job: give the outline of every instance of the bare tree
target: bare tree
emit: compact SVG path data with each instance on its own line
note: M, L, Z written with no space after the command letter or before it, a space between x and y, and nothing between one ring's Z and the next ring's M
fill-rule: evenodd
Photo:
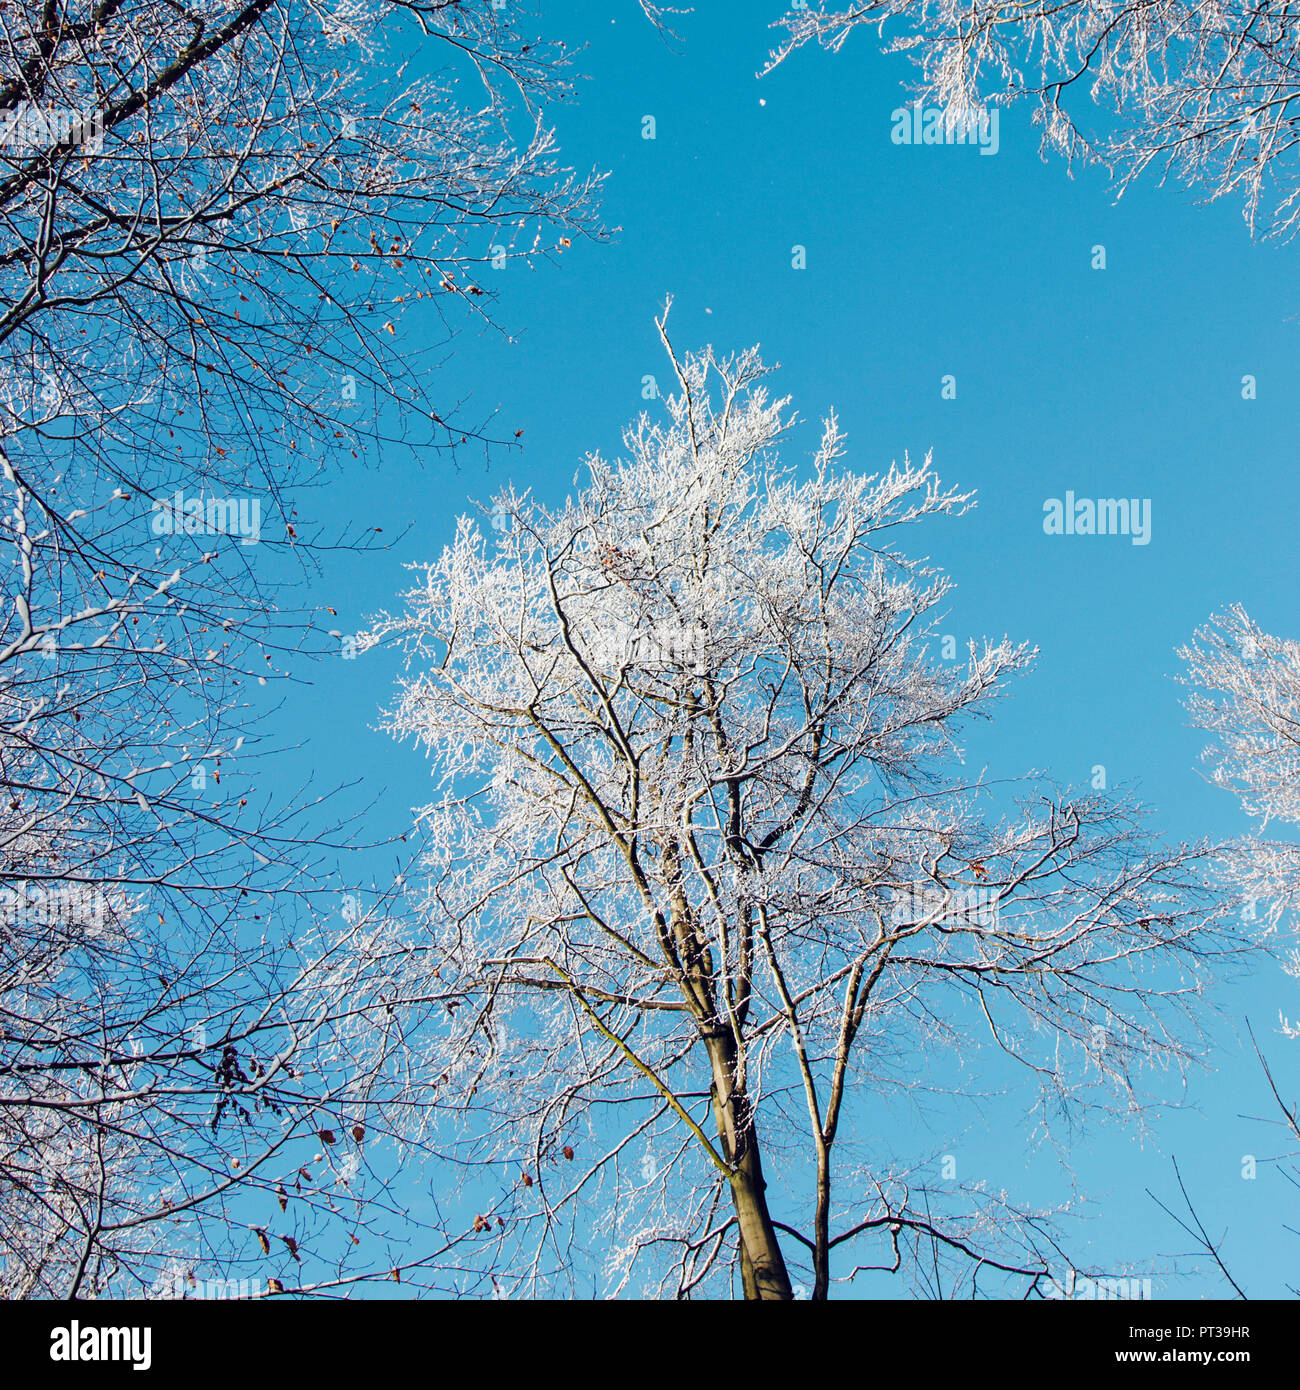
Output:
M67 874L51 887L58 859L44 846L15 866L32 878L6 887L0 900L0 1263L0 1296L8 1298L200 1297L214 1281L251 1297L339 1290L368 1279L404 1277L414 1287L438 1287L441 1260L469 1234L465 1228L435 1242L424 1222L415 1249L404 1204L393 1195L398 1146L426 1150L432 1102L424 1083L410 1085L413 1056L406 1039L452 996L437 983L436 968L373 903L309 934L256 936L229 917L203 933L184 919L153 921L139 900L81 887Z
M391 1193L399 1145L426 1151L430 1095L408 1084L417 1054L425 1071L438 1040L427 1019L446 1005L435 962L403 936L386 891L345 894L357 824L323 817L322 797L270 795L226 625L171 620L180 578L155 584L135 574L72 603L73 578L11 468L5 470L16 564L10 574L12 601L0 614L0 1293L7 1297L183 1296L213 1284L266 1294L332 1287L402 1271L409 1232ZM408 1283L439 1276L429 1263L436 1244L409 1258Z
M289 676L290 658L340 651L319 611L293 609L293 581L309 574L321 546L375 544L373 529L314 523L296 510L333 456L358 457L366 443L449 449L469 437L450 423L456 403L430 404L420 383L437 384L432 360L397 337L406 310L419 304L450 327L489 298L472 269L532 251L590 223L591 181L559 173L541 106L565 91L559 50L526 42L488 1L399 5L214 4L193 9L160 3L23 6L0 19L7 40L0 106L24 113L0 143L0 439L11 516L5 522L14 628L0 658L56 657L91 683L145 671L146 700L192 701L172 719L172 730L206 718L205 740L229 752L251 717L220 725L210 714L239 681L247 688ZM432 76L408 81L403 58L431 59ZM429 355L444 348L425 317L419 327ZM416 42L385 37L406 18ZM160 746L127 766L166 761ZM510 133L523 120L522 146Z
M599 179L561 169L545 108L571 94L564 48L518 30L519 9L481 0L384 0L323 6L312 0L22 2L0 12L0 734L0 1209L6 1293L48 1296L137 1292L197 1242L208 1262L269 1258L249 1234L309 1209L332 1216L344 1190L310 1177L363 1134L422 1145L430 1093L406 1088L419 1021L442 996L428 955L397 941L388 914L338 914L355 897L357 826L332 815L316 788L284 796L268 792L265 685L301 679L304 661L341 651L328 615L296 596L327 547L375 544L370 528L316 523L298 510L337 460L439 454L492 439L488 421L467 419L435 370L462 322L488 323L490 270L601 233L592 206ZM285 1288L326 1280L303 1230L287 1227L276 1277ZM349 1279L407 1262L336 1233L319 1259L345 1254ZM348 1219L378 1233L389 1210L382 1181ZM419 959L418 985L401 973Z
M304 485L320 481L330 460L403 445L418 455L456 447L483 430L453 423L457 402L429 400L451 330L491 298L476 272L518 256L561 249L562 232L596 231L590 200L598 180L561 173L542 107L567 93L560 48L526 40L490 1L323 6L265 1L188 7L158 3L20 6L0 23L7 40L0 106L24 113L0 145L0 436L14 486L24 491L26 547L45 547L69 594L69 617L129 584L137 598L166 584L169 623L183 632L219 624L244 644L339 650L323 631L306 638L302 613L285 618L276 590L324 544L372 543L376 538L298 516ZM231 525L231 506L257 510L255 527ZM419 348L400 330L418 306ZM406 63L417 58L431 75L409 80Z
M918 66L917 94L958 115L982 104L1029 100L1043 132L1044 147L1118 170L1121 189L1150 167L1179 176L1213 198L1240 199L1250 226L1289 237L1300 223L1300 185L1296 163L1300 129L1300 34L1289 6L1269 1L1228 6L1195 0L1160 3L1072 0L1062 5L1001 0L970 4L948 0L875 0L865 4L799 5L778 22L786 36L770 55L768 70L809 42L837 52L859 26L891 27L888 52L908 51Z
M957 736L1032 659L1023 645L971 642L964 662L943 663L929 649L949 582L893 545L896 529L963 512L971 500L910 460L868 478L842 469L843 439L832 415L804 481L776 453L790 423L785 402L768 398L759 354L675 356L659 321L679 385L662 422L641 417L625 436L627 459L590 458L584 490L553 512L512 491L498 497L490 533L464 517L454 542L364 640L401 639L411 664L389 727L427 750L441 797L420 813L431 879L422 912L466 992L458 1080L472 1116L466 1155L511 1168L498 1278L513 1292L579 1277L589 1248L593 1285L685 1296L738 1281L748 1299L789 1298L801 1278L814 1299L866 1269L902 1270L937 1294L991 1288L1041 1294L1059 1254L1047 1215L1018 1209L1007 1195L943 1178L938 1155L896 1155L882 1126L886 1108L910 1088L972 1092L980 1036L1039 1083L1044 1119L1096 1105L1138 1108L1143 1065L1185 1062L1204 971L1241 940L1199 883L1202 849L1153 846L1130 804L1027 786L1019 797L962 770Z

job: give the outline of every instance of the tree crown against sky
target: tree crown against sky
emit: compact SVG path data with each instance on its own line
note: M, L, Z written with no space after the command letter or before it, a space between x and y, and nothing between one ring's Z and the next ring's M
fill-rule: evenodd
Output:
M1009 640L971 645L963 663L942 663L931 649L948 582L901 548L903 528L964 511L972 500L910 460L870 478L848 472L833 416L804 477L789 465L787 402L769 398L758 353L675 355L660 321L678 384L661 420L643 416L626 433L624 459L589 458L586 486L554 511L512 491L499 496L487 527L463 517L454 542L365 640L402 639L411 664L389 726L427 751L441 796L419 814L431 877L422 913L464 987L460 1081L483 1122L465 1141L482 1162L523 1164L524 1177L501 1200L509 1218L498 1275L527 1290L567 1276L595 1233L612 1287L681 1295L736 1284L751 1298L786 1297L801 1278L819 1298L855 1267L918 1270L933 1252L957 1288L1002 1278L1039 1293L1060 1253L1050 1223L999 1193L943 1181L873 1128L873 1102L928 1077L964 1090L982 1045L1040 1084L1044 1119L1095 1104L1140 1110L1144 1067L1190 1060L1202 985L1244 941L1202 882L1206 847L1160 847L1125 799L1024 784L1009 798L961 764L959 734L1032 658Z
M1272 0L1228 6L1213 0L1134 0L1116 5L1097 0L1023 4L1016 0L880 0L849 6L833 3L795 8L773 25L786 32L769 57L768 69L811 42L838 52L858 27L876 27L892 51L908 53L916 63L917 95L959 113L984 103L1029 99L1046 147L1080 160L1092 160L1118 171L1121 186L1148 170L1174 174L1214 198L1239 201L1252 228L1290 237L1300 223L1300 34L1289 6Z

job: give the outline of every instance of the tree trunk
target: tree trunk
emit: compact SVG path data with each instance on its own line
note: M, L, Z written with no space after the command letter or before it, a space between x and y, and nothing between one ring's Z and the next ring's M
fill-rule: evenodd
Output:
M792 1300L793 1294L784 1258L768 1208L756 1129L746 1094L734 1088L734 1044L729 1034L709 1036L707 1044L713 1071L713 1106L724 1155L732 1165L730 1188L740 1234L740 1260L745 1300Z
M742 1282L746 1300L791 1300L793 1295L783 1256L768 1210L758 1154L755 1148L746 1161L744 1170L738 1170L731 1182L733 1201L740 1229Z
M829 1151L825 1142L821 1140L818 1144L817 1196L814 1225L815 1236L813 1301L827 1301L829 1293L829 1213L831 1189Z

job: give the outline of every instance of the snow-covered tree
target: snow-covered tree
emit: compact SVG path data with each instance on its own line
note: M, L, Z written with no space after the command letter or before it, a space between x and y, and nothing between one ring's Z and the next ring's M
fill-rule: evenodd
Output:
M41 732L25 742L1 723L0 882L0 1298L185 1297L194 1285L239 1274L261 1294L346 1285L408 1264L406 1226L387 1195L401 1149L425 1146L428 1097L408 1082L416 1057L407 1033L438 1043L426 1024L449 996L427 951L409 941L379 895L357 895L352 905L325 890L290 816L281 821L282 849L303 857L302 878L287 880L270 861L260 872L240 861L273 845L263 825L238 854L218 836L215 848L196 849L190 814L162 798L150 807L156 825L124 816L111 775L93 798L94 763L79 767L87 787L70 786L57 813L48 794L46 750L57 724L80 704L91 727L104 726L85 692L40 713ZM415 1287L436 1280L443 1247L426 1231L405 1275ZM76 760L119 750L62 745L76 779ZM419 1068L433 1065L422 1041Z
M282 1285L307 1280L311 1244L298 1215L345 1205L328 1171L345 1151L366 1166L352 1131L418 1142L428 1097L398 1114L405 1040L434 965L411 987L388 919L369 905L339 917L354 880L339 864L361 836L324 811L320 794L270 794L258 691L341 647L322 610L293 600L321 545L363 546L376 540L302 515L303 487L371 446L435 453L489 440L490 427L427 393L458 325L488 320L492 266L562 251L572 237L599 233L592 202L599 180L561 167L546 110L570 95L565 47L520 29L521 9L484 0L131 0L17 0L0 17L0 933L0 1287L9 1295L137 1293L196 1241L206 1260L267 1259L243 1219L271 1231ZM325 1257L346 1256L347 1277L385 1257L336 1233Z
M838 51L857 27L872 26L891 35L887 49L908 52L917 64L917 96L957 115L988 102L1030 101L1046 147L1119 171L1121 186L1150 168L1177 175L1213 198L1239 199L1251 226L1289 237L1300 224L1300 32L1288 4L1268 0L1228 6L1209 0L1121 0L1068 0L1062 4L1015 0L876 0L848 6L832 3L796 6L777 24L786 34L769 58L769 69L808 42Z
M366 640L404 642L410 663L389 727L427 750L441 795L418 816L428 843L427 931L455 962L462 1055L450 1078L472 1116L465 1154L509 1175L500 1202L501 1288L522 1293L569 1278L680 1296L737 1282L748 1298L789 1298L801 1282L815 1299L865 1268L904 1269L917 1280L1011 1281L1041 1294L1056 1255L1049 1223L1001 1193L958 1181L936 1154L899 1154L884 1118L914 1088L973 1090L980 1047L1040 1084L1044 1118L1094 1104L1137 1108L1142 1066L1186 1059L1204 965L1235 947L1238 931L1200 887L1201 848L1155 846L1125 801L1026 784L1015 797L962 768L959 735L1030 662L1032 652L1007 640L970 645L956 664L933 651L948 580L895 545L900 530L964 512L971 499L909 459L868 477L844 469L844 439L831 416L806 474L781 461L788 403L768 397L759 354L676 356L659 321L678 382L663 419L640 418L625 435L626 458L589 457L586 486L557 510L510 490L497 499L490 529L462 517L454 541Z
M1235 792L1245 813L1255 822L1254 832L1236 842L1227 858L1228 869L1247 914L1276 927L1300 905L1300 846L1293 834L1300 821L1300 642L1274 636L1261 630L1238 604L1211 619L1179 653L1186 665L1186 682L1192 689L1185 703L1195 725L1216 740L1203 753L1214 784Z
M440 1258L466 1234L453 1228L444 1242L422 1228L418 1244L390 1187L404 1153L427 1151L431 1108L423 1078L438 1059L436 1020L456 993L438 981L439 959L409 937L383 892L341 894L289 812L252 828L241 850L233 836L196 834L194 809L162 795L143 812L123 795L113 772L99 776L92 759L114 760L123 750L59 737L79 709L91 730L113 728L84 689L71 688L20 723L0 719L0 1055L0 1298L183 1297L212 1280L240 1278L262 1295L337 1288L400 1271L409 1287L438 1287ZM21 673L0 665L0 699L23 691ZM50 776L62 770L70 780L56 807ZM260 852L301 861L297 876Z
M1185 665L1181 680L1190 688L1185 704L1195 727L1213 737L1202 755L1213 784L1233 792L1253 825L1249 832L1228 842L1221 851L1218 868L1243 920L1281 947L1286 972L1300 980L1300 955L1294 951L1295 912L1300 903L1300 847L1294 832L1300 821L1300 642L1264 632L1241 605L1234 604L1213 616L1178 653ZM1210 1234L1175 1166L1185 1216L1159 1204L1206 1251L1237 1295L1247 1297L1223 1252L1224 1237ZM1300 1142L1300 1108L1286 1099L1264 1050L1248 1020L1247 1028L1280 1123L1291 1139ZM1272 1156L1269 1162L1287 1165L1289 1181L1300 1186L1300 1169L1293 1150ZM1282 1010L1279 1030L1292 1038L1300 1038L1300 1026Z
M341 650L324 609L294 603L295 584L317 564L318 547L378 544L374 529L318 524L301 512L303 486L397 429L424 454L484 433L454 422L455 403L426 400L423 386L440 380L406 339L404 314L419 305L421 348L440 354L465 314L480 320L491 297L476 270L512 256L557 250L561 232L595 231L590 202L595 183L559 170L544 108L567 93L562 48L516 31L514 14L483 0L318 5L297 0L207 1L191 6L145 0L138 4L16 4L1 18L0 110L22 118L0 120L0 554L5 611L0 670L22 665L23 698L11 697L9 727L40 746L50 784L25 788L28 798L49 796L54 817L69 797L101 818L107 801L142 814L130 843L143 847L143 827L195 810L187 782L217 776L252 748L257 688L293 676L304 659ZM236 828L210 808L159 837L163 856L201 832L246 842L255 812L245 809ZM211 837L184 858L192 871L211 848ZM50 753L61 738L81 759Z

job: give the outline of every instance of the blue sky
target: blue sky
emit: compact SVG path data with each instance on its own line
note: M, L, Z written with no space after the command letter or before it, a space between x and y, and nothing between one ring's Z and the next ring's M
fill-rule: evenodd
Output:
M1232 798L1205 785L1196 767L1201 741L1180 710L1174 651L1215 608L1241 601L1265 629L1300 636L1293 537L1300 496L1296 416L1300 290L1295 247L1253 243L1235 205L1200 206L1185 188L1148 181L1116 203L1104 175L1042 160L1026 113L1002 112L999 151L893 145L890 113L906 101L907 59L881 56L864 29L839 57L807 50L758 81L777 5L712 5L677 21L681 44L664 45L632 6L571 1L542 8L540 27L584 49L576 103L556 113L565 162L610 170L602 205L610 240L578 243L554 261L484 273L504 333L465 333L445 369L444 399L471 393L470 417L496 410L503 431L523 429L522 448L491 465L379 458L306 503L406 537L378 557L329 556L312 592L350 632L405 587L402 563L437 557L458 513L508 480L555 499L566 493L587 449L616 453L621 429L642 407L642 377L666 374L652 319L670 292L678 348L761 346L806 421L834 407L849 438L848 466L869 473L931 450L941 478L978 491L978 510L908 539L958 582L947 632L1023 639L1041 648L1037 667L972 745L972 760L1000 777L1038 770L1079 785L1102 763L1110 783L1134 786L1171 837L1229 836L1246 828ZM1295 1047L1274 1035L1278 1012L1300 1013L1295 984L1264 962L1249 981L1220 991L1223 1045L1180 1109L1162 1116L1142 1146L1122 1127L1084 1136L1071 1146L1081 1189L1089 1194L1082 1248L1098 1263L1155 1274L1155 1295L1222 1294L1215 1277L1168 1278L1166 1257L1189 1246L1144 1190L1175 1200L1171 1152L1239 1279L1254 1296L1281 1295L1300 1240L1283 1229L1295 1190L1265 1166L1254 1182L1241 1179L1242 1155L1276 1153L1277 1133L1238 1116L1268 1112L1264 1079L1234 1030L1248 1013L1282 1080L1296 1075ZM289 690L276 729L300 745L280 766L288 786L309 770L324 785L364 779L375 833L400 832L430 792L427 763L373 728L392 687L393 657L382 652L301 672L312 684ZM1053 1154L1028 1147L1014 1106L959 1140L974 1173L1030 1201L1066 1196ZM1043 535L1043 501L1065 495L1151 498L1152 539ZM925 1152L945 1143L941 1125L915 1142ZM943 375L956 377L956 400L940 399ZM1243 375L1257 377L1257 399L1242 400ZM1106 246L1106 269L1091 269L1094 245ZM794 246L806 247L807 269L791 268ZM656 139L642 139L643 116L655 116Z

